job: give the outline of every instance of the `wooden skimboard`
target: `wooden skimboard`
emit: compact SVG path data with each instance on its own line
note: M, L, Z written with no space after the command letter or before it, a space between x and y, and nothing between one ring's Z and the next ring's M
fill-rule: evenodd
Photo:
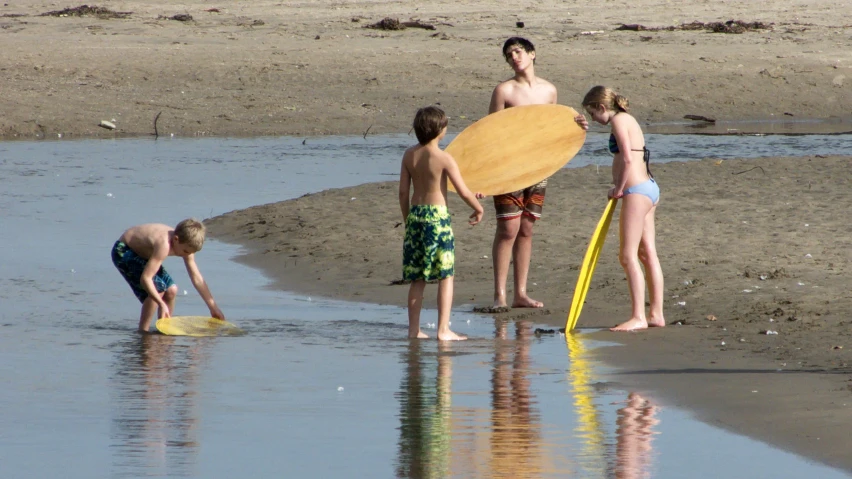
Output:
M159 319L156 323L156 329L163 334L167 335L188 336L200 337L205 336L235 336L244 334L244 331L233 324L216 318L199 316L176 316L172 317Z
M574 109L561 105L530 105L509 108L489 115L468 126L447 146L446 151L452 155L457 163L465 183L471 191L490 196L512 192L534 185L551 176L573 158L583 145L587 133L573 120L578 114ZM448 188L455 191L451 183Z
M617 202L615 198L609 200L601 218L592 236L580 270L566 324L565 329L566 333L574 329L579 318L590 284L597 261L604 244Z

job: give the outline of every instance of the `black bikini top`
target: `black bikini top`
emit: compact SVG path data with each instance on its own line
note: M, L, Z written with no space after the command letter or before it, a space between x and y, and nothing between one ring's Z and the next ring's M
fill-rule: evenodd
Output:
M649 165L650 159L650 151L645 146L641 149L633 149L630 151L640 151L644 152L643 159L646 165L646 170L650 178L654 178L650 171ZM609 140L609 151L614 154L620 152L615 136L611 133Z

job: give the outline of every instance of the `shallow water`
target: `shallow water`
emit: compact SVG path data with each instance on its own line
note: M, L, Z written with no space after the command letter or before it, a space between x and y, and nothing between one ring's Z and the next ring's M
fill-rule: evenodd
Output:
M453 315L453 328L474 337L470 342L448 345L403 340L407 328L404 309L348 303L267 290L262 274L230 261L239 249L211 240L199 256L200 267L225 313L249 333L237 338L178 338L135 334L138 306L109 260L108 249L126 226L151 221L174 223L187 216L203 217L334 187L394 179L401 151L412 139L403 136L303 139L199 139L0 143L0 245L0 349L4 363L0 371L0 477L358 477L791 477L849 477L843 473L695 421L688 413L605 386L606 369L585 356L596 344L582 337L534 336L535 323L504 323L464 312ZM843 153L849 137L745 137L648 137L663 160L715 157ZM177 259L165 263L187 294L178 298L178 314L207 314ZM568 165L596 164L607 135L590 134L589 150Z

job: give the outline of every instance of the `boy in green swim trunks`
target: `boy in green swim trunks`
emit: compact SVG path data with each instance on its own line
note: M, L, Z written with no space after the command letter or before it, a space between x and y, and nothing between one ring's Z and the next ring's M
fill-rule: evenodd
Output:
M115 242L111 254L113 263L130 286L137 298L142 304L138 328L140 332L148 332L155 310L159 309L159 318L169 317L173 314L178 288L169 274L161 265L167 256L178 256L183 258L190 280L209 308L212 317L224 320L224 315L218 307L195 263L195 253L201 250L205 238L206 228L199 220L188 219L180 222L175 228L164 224L145 224L131 227L123 233L119 240Z
M452 156L440 149L439 142L446 134L448 118L439 107L430 106L418 110L412 125L419 143L405 151L402 161L399 186L399 199L402 215L406 226L403 253L403 279L411 282L408 296L409 338L428 338L420 329L420 314L426 281L438 280L438 329L437 336L439 340L462 340L468 338L449 330L449 320L453 297L454 253L454 238L447 206L447 180L451 181L459 195L475 212L470 215L469 224L474 225L481 221L484 210L477 200L464 183L457 165Z

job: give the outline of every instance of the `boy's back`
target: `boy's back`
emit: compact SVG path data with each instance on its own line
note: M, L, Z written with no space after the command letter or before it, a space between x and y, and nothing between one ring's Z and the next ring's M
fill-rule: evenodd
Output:
M411 201L411 205L433 205L446 206L447 184L447 167L452 158L449 154L430 144L431 145L415 145L406 151L403 158L403 166L409 173L413 190Z
M128 229L121 235L120 240L124 243L138 255L143 258L150 259L156 250L163 248L169 249L169 234L174 228L166 224L151 223L134 226Z

